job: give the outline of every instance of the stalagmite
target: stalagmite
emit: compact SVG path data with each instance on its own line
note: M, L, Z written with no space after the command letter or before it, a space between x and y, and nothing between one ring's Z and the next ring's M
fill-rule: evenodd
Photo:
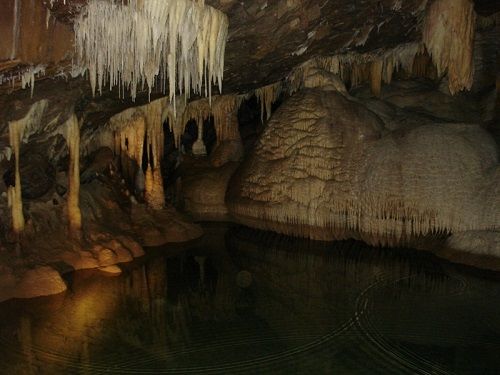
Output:
M162 87L164 94L168 85L170 101L174 102L174 114L176 90L188 97L191 89L198 94L202 94L202 86L206 96L211 96L211 84L216 84L222 92L225 47L228 31L228 20L225 14L204 4L204 1L179 0L130 0L127 5L104 1L90 0L86 9L75 21L75 41L78 63L89 70L92 91L102 92L105 85L111 87L118 86L131 91L132 100L136 97L138 87L146 85L150 94L156 83Z
M474 10L474 3L470 0L436 0L430 6L426 15L423 33L423 41L433 60L436 65L439 76L447 71L449 80L449 89L451 94L454 94L465 89L468 90L472 87L473 81L473 53L475 30L475 22L476 16Z
M20 120L9 122L9 129L10 145L13 151L15 162L15 186L8 186L8 199L12 217L12 229L14 233L19 234L24 230L25 222L24 218L21 188L20 163L20 148L23 138L30 135L39 125L43 114L47 105L47 101L40 101L32 105L27 115Z
M78 121L74 113L68 120L66 124L66 140L68 145L69 153L68 182L67 215L68 213L69 228L71 233L77 233L81 230L82 222L81 213L79 203L80 179L80 165L79 161L80 157L80 130Z
M194 155L200 156L204 156L208 153L207 152L203 139L204 126L204 122L202 121L196 125L198 125L198 128L197 139L195 142L192 147L192 151Z

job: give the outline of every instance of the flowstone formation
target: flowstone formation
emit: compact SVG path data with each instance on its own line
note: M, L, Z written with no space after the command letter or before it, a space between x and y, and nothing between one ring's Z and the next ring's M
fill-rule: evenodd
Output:
M342 89L338 89L342 83L337 76L318 68L309 69L300 90L284 102L271 118L253 152L229 184L228 202L231 214L241 223L257 228L323 240L357 238L374 245L400 245L421 246L429 239L445 237L450 233L474 231L494 231L500 229L500 170L498 162L498 149L492 138L480 126L473 124L441 122L385 104L369 104L378 114Z

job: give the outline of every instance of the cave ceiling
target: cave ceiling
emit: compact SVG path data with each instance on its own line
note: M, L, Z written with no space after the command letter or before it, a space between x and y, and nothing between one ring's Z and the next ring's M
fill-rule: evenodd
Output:
M224 93L242 93L280 80L295 66L315 56L326 56L349 51L370 51L420 40L423 17L428 0L254 0L250 1L222 0L206 0L206 3L226 13L231 21L226 52L224 84ZM39 79L47 80L56 76L62 77L61 73L70 69L73 49L72 30L73 19L81 12L87 0L46 0L35 2L28 0L2 0L4 10L0 15L0 30L5 37L0 42L0 75L14 75L31 65L42 64L46 66L46 74ZM476 0L476 10L479 14L488 15L500 10L500 1ZM0 94L9 93L19 87L18 83L13 85L0 85ZM17 40L13 33L15 21L21 26ZM16 21L13 16L16 2L21 14ZM50 8L50 18L45 16Z

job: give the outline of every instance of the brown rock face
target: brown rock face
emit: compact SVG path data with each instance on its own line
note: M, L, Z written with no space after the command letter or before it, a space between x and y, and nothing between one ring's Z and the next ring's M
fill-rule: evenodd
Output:
M50 11L44 6L42 1L21 0L5 1L0 16L0 33L2 37L0 41L0 61L7 60L13 60L20 64L58 64L70 57L68 53L72 51L73 41L73 31L71 25L64 24L51 15ZM0 73L2 66L0 62Z

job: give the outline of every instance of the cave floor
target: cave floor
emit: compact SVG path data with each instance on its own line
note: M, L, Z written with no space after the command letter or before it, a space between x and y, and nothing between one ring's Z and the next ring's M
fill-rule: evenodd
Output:
M82 271L67 275L68 291L56 296L25 300L11 300L0 304L0 359L4 373L89 373L232 373L451 374L491 374L500 370L500 277L496 274L455 265L423 252L377 249L352 241L334 243L312 242L223 224L205 224L205 237L187 244L150 249L145 257L125 266L122 275L115 277L105 276L94 271Z

